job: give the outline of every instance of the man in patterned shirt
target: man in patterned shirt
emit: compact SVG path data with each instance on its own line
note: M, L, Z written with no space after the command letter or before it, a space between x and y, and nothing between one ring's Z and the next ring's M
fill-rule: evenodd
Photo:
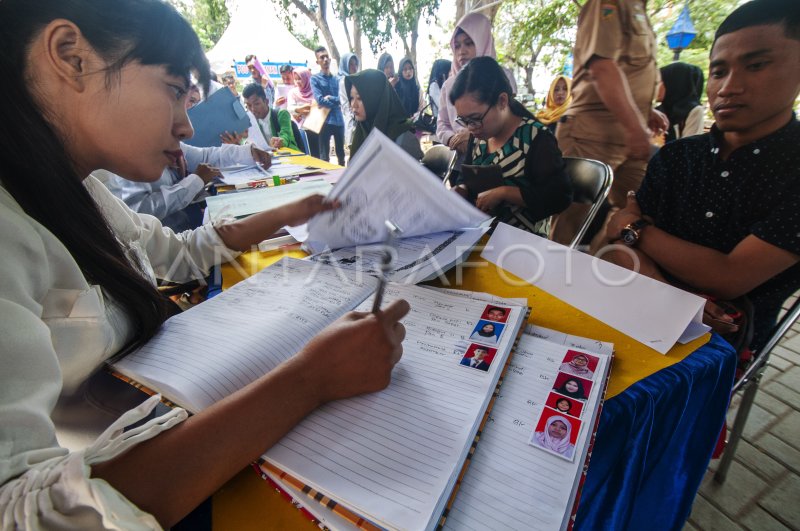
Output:
M762 346L775 322L782 303L800 287L800 126L792 109L800 91L800 3L795 0L754 0L736 9L719 27L711 52L707 94L716 122L710 133L667 143L650 162L639 193L629 192L627 206L611 219L606 234L610 241L621 240L639 256L641 273L720 299L733 299L747 294L755 309L755 334L752 347ZM614 251L605 257L633 269L631 255ZM706 315L730 321L715 305L707 304Z

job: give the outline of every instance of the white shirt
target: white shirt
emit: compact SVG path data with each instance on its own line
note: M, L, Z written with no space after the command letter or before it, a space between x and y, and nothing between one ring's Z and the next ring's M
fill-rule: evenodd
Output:
M254 114L249 111L247 113L251 123L250 127L248 130L248 142L252 143L263 150L268 151L272 149L269 142L274 135L274 133L271 128L270 115L272 111L271 109L264 120L256 118Z
M152 215L160 219L164 225L178 232L192 228L187 215L182 211L197 198L200 193L204 191L204 182L198 175L191 173L182 179L170 168L165 168L159 180L152 182L134 182L109 172L105 172L104 179L106 185L113 194L121 199L133 210L139 213ZM252 164L253 160L250 146L243 146L223 144L219 147L200 148L181 143L188 170L192 172L202 163L217 167L224 167L239 164Z
M151 515L144 513L104 481L90 477L90 465L106 461L184 420L187 413L180 409L170 411L151 426L134 428L123 441L120 430L148 414L158 402L155 398L120 416L98 409L85 401L90 376L131 338L131 325L124 312L97 287L88 283L74 259L55 236L26 214L6 190L0 187L0 270L4 271L0 278L0 360L0 528L5 529L159 529L158 523ZM190 280L198 270L202 276L215 262L215 251L229 259L238 254L225 248L214 227L209 225L180 234L164 228L155 217L136 214L92 176L83 181L121 242L140 258L146 276L179 281ZM109 427L95 443L87 446L85 440L105 427Z

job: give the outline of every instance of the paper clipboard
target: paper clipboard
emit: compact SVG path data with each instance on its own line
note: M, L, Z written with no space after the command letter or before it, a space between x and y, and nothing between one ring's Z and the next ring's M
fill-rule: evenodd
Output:
M188 115L194 129L194 134L192 138L184 140L185 143L196 147L217 147L223 145L220 136L223 132L240 133L247 130L250 126L250 120L239 99L226 89L220 89L215 92L204 101L188 110Z

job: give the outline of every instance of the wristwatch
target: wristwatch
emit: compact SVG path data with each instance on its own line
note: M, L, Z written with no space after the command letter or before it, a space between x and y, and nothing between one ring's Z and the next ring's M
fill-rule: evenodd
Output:
M644 219L639 219L625 226L620 233L620 238L624 244L630 247L635 247L640 238L642 229L652 223Z

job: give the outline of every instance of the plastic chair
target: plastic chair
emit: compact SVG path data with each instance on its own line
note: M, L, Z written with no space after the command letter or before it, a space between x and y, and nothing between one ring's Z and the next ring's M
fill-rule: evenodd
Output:
M583 222L569 244L569 248L577 248L589 227L606 199L613 181L613 170L606 164L596 160L573 157L564 157L566 172L570 179L573 190L573 203L591 205Z
M737 447L745 426L763 374L766 369L771 352L786 333L800 317L800 298L798 298L778 323L772 334L766 343L755 356L750 366L745 372L734 384L732 395L739 391L743 391L742 398L723 454L720 460L718 468L714 476L714 481L719 484L723 484L726 480L728 471L736 452Z
M455 157L455 152L444 145L434 145L424 155L420 163L441 179L444 180L448 173Z
M302 143L299 146L302 152L307 155L310 153L310 150L307 136L306 131L301 128L297 127L293 121L292 123L293 131L296 137L298 136L302 139Z

